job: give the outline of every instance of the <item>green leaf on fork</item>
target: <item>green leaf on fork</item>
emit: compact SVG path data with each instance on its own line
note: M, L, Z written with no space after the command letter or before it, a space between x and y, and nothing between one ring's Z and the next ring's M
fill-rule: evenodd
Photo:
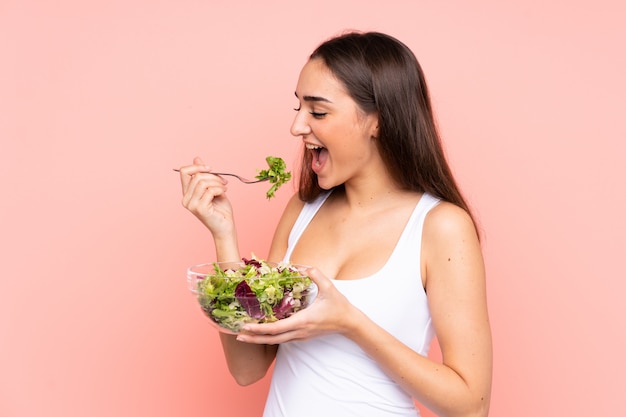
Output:
M254 178L261 180L268 180L272 185L266 193L266 196L268 200L275 196L275 192L285 183L291 179L291 172L285 171L286 167L285 162L279 157L268 156L266 159L269 168L264 170L260 170L258 175Z

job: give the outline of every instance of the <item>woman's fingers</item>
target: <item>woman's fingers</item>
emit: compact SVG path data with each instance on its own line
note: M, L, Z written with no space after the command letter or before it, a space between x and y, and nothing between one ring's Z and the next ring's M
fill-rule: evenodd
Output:
M179 169L183 195L181 201L182 205L194 215L213 232L230 227L228 222L232 220L232 210L225 194L227 190L227 181L221 177L211 173L211 168L205 164L200 158L194 158L192 165L183 166Z
M196 157L191 165L185 166L179 168L181 183L184 194L194 178L197 174L206 173L210 173L212 167L205 165L201 158Z
M220 177L210 173L211 168L203 164L202 159L195 157L192 165L184 166L179 169L182 188L183 198L182 202L185 207L189 208L190 203L193 199L199 201L205 194L208 190L211 199L216 195L222 194L225 190L224 185L228 182ZM214 190L211 190L212 187L218 187Z
M274 345L297 340L306 340L306 337L298 335L299 330L293 330L295 331L285 332L275 335L255 334L241 333L237 335L237 340L241 342L259 344Z
M211 175L199 173L194 175L189 181L186 188L183 192L183 201L189 201L193 199L198 200L204 195L204 193L213 188L219 187L223 187L223 183L218 179ZM188 205L182 204L186 206Z
M241 342L263 344L278 344L295 340L305 340L311 337L311 329L302 318L304 311L300 311L299 315L295 315L288 318L271 323L257 324L248 324L244 326L241 333L238 334L237 339Z

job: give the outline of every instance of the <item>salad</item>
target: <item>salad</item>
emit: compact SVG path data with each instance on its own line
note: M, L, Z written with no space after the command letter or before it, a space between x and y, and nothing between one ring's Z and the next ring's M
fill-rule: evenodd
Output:
M286 167L285 162L279 157L268 156L266 159L269 168L265 170L260 170L256 178L260 180L268 179L272 185L270 189L267 191L266 196L268 200L275 196L275 193L281 185L287 182L291 179L291 172L285 171Z
M307 306L312 300L315 293L316 287L309 277L304 276L295 266L287 263L274 264L253 258L251 259L242 258L243 263L238 263L238 269L232 269L233 263L228 268L222 269L223 264L213 263L214 272L203 277L197 284L197 296L202 309L208 317L222 328L235 333L246 323L262 323L273 322L288 317Z

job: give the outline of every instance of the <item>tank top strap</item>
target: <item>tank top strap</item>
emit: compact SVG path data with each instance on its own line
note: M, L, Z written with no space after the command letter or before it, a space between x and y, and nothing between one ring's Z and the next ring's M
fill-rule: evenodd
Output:
M441 199L438 198L428 193L424 193L420 199L416 207L414 215L416 215L416 220L421 230L426 216L431 209L440 203Z
M424 193L417 204L407 223L391 256L389 263L393 263L396 258L401 259L406 259L406 256L413 257L415 253L421 253L421 249L423 229L426 217L430 210L439 204L441 200L428 193ZM420 260L418 255L416 259L418 265ZM401 264L406 261L402 260Z

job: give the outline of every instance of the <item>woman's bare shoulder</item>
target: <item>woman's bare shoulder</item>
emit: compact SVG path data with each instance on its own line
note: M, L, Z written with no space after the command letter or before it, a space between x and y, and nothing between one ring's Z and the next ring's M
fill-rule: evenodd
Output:
M468 238L477 239L476 228L471 217L467 211L456 205L448 202L442 201L430 210L426 218L424 225L424 236L425 240L434 241L438 241L442 239L449 239Z
M423 229L422 246L422 262L426 276L425 281L433 282L433 277L437 283L441 278L449 282L454 276L463 279L464 276L477 274L476 278L483 275L483 263L480 243L473 220L467 211L451 203L441 202L427 214Z

